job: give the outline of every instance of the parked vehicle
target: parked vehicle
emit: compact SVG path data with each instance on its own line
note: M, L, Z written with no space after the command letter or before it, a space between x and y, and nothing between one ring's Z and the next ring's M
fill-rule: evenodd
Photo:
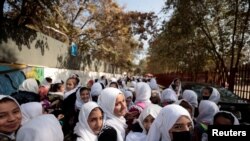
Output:
M193 90L197 93L198 97L198 101L200 101L202 98L201 89L207 86L208 86L216 88L219 91L220 95L220 100L218 104L218 105L220 108L220 110L224 110L233 112L238 118L242 123L250 123L250 102L241 98L237 95L229 90L225 88L220 86L203 83L189 82L182 82L182 89L183 91L187 89Z

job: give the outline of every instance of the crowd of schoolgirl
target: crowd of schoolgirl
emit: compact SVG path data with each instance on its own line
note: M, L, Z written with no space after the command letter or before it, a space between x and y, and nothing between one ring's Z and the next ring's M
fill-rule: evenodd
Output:
M41 83L35 79L31 78L26 79L19 87L17 92L10 95L0 94L0 141L206 141L208 125L238 125L239 121L233 113L226 111L221 111L217 105L220 99L220 95L216 88L208 87L204 87L201 91L203 98L198 104L197 94L192 90L182 90L180 78L174 79L172 83L163 90L160 89L155 78L151 75L144 77L107 78L103 76L98 79L81 82L77 74L73 74L64 82L61 80L53 80L47 76Z

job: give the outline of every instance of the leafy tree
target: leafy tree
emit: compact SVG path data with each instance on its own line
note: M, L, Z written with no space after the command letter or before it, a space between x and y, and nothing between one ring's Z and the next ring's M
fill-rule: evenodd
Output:
M81 56L75 57L69 56L67 60L63 65L70 68L78 69L81 65L80 61L89 64L91 60L96 59L112 63L113 67L121 67L128 70L132 65L133 67L132 61L134 57L133 52L142 48L142 40L146 40L148 35L154 33L155 25L154 21L156 17L153 13L129 12L124 12L123 8L118 6L117 3L112 0L73 0L75 1L67 0L39 0L35 1L27 0L18 0L14 1L10 0L1 1L1 7L0 18L14 21L19 26L24 25L44 33L69 44L74 41L78 45ZM135 41L134 37L135 35L139 36L140 41Z
M176 45L171 45L177 41L180 45L181 51L186 52L185 46L192 41L197 46L191 50L198 50L202 57L202 50L204 55L208 57L201 59L206 61L206 65L202 68L206 68L211 65L211 60L214 69L217 69L221 77L221 81L225 81L227 79L229 82L229 88L233 90L235 73L239 65L244 54L244 50L249 47L249 28L250 0L223 0L219 1L213 0L202 1L198 0L185 1L175 0L171 0L166 2L165 10L174 10L173 16L170 21L166 23L167 27L171 24L173 28L169 29L168 27L162 31L171 36L173 36L173 39L170 39L167 45L172 46L169 48L174 48ZM177 29L179 26L183 30L184 34ZM171 29L174 29L177 32L171 33ZM171 53L172 49L168 52ZM180 42L184 40L186 42Z

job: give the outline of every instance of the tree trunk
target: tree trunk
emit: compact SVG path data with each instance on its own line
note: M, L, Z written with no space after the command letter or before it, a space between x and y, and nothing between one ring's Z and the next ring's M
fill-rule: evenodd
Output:
M3 17L3 12L4 4L5 0L1 0L0 3L0 21L3 21L4 15Z
M237 68L236 70L236 68L232 68L231 70L230 68L230 75L228 76L229 90L233 92L234 91L235 77Z

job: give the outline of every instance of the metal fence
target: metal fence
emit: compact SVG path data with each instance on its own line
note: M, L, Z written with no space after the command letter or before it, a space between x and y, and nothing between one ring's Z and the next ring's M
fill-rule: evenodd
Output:
M168 87L173 80L173 79L178 78L182 79L180 80L183 81L189 81L205 83L214 84L221 86L225 86L225 81L222 81L219 74L215 72L208 72L190 73L171 72L169 73L159 74L155 74L158 83L163 86ZM236 73L234 87L234 93L241 97L242 98L250 100L250 64L246 64L248 65L243 65L239 67Z
M239 66L239 67L236 73L235 79L234 92L241 97L245 99L249 99L250 101L250 64L247 64L243 65Z

